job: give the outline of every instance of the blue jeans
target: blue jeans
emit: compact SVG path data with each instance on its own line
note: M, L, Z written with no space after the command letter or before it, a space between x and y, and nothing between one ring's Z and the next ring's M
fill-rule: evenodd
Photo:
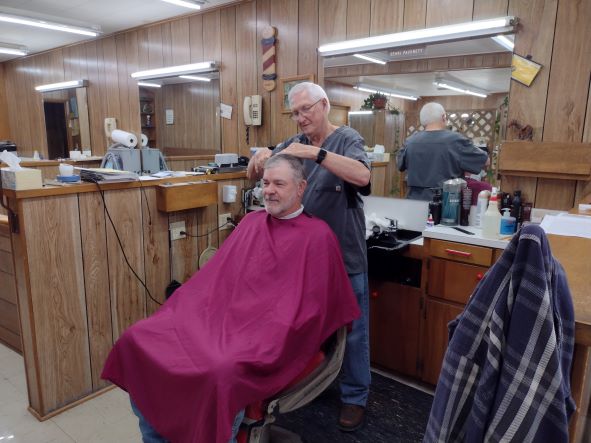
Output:
M168 441L161 437L143 416L132 400L130 398L132 410L139 420L139 425L142 436L143 443L167 443ZM241 410L235 418L232 427L232 436L228 443L236 443L236 437L238 433L240 425L244 417L244 410Z
M348 334L340 381L341 399L342 403L358 405L365 407L367 401L371 380L369 346L369 301L368 278L367 273L359 273L355 274L348 274L361 311L361 317L353 322L352 331Z

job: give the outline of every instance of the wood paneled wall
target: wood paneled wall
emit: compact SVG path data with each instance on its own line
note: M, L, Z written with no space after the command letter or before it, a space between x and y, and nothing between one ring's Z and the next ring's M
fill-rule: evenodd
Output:
M215 80L210 83L196 82L177 84L164 86L155 93L154 116L157 134L157 144L150 147L158 147L166 153L168 148L183 149L186 154L212 154L218 152L221 146L220 133L220 119L218 111L219 101L219 81ZM174 112L174 124L167 124L165 112L168 108Z
M6 97L5 82L5 69L3 64L0 64L0 140L10 139L10 131L8 117L8 110Z
M591 113L587 113L591 64L591 29L586 25L591 19L591 3L565 0L253 0L132 30L100 39L4 63L7 108L23 110L9 113L10 135L25 155L36 149L44 153L46 144L40 95L32 90L35 84L82 77L89 79L89 103L93 153L101 155L107 147L103 131L103 119L108 116L117 118L119 127L139 134L139 106L137 86L128 74L137 70L211 59L221 62L220 79L221 100L235 108L231 119L221 121L222 151L248 155L248 147L276 144L296 131L295 123L280 111L281 98L277 91L269 92L263 90L260 43L262 29L269 24L278 29L277 70L279 78L312 73L322 84L324 77L322 59L317 56L316 49L320 44L339 40L511 14L520 18L520 29L516 36L515 53L529 55L544 67L530 89L515 82L511 84L509 118L534 126L535 140L554 141L591 141ZM548 207L565 207L590 188L588 183L562 183L557 193L555 184L528 178L529 182L509 184L533 187L536 202ZM241 105L243 97L256 93L264 96L263 126L251 129L250 143L246 144Z

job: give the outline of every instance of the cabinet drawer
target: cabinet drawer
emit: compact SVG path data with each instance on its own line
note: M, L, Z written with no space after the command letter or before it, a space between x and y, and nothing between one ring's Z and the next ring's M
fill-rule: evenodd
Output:
M450 260L478 265L489 266L491 265L493 252L491 248L477 246L453 242L438 240L431 240L430 245L430 255L432 256L444 258Z
M464 304L468 301L478 282L482 279L488 268L484 267L454 262L437 258L430 258L428 277L428 294L435 297Z

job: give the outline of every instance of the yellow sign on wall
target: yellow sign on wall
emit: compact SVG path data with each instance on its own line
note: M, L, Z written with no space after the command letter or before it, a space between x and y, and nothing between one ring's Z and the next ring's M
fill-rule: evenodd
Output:
M518 55L513 53L512 62L512 69L511 78L527 86L531 85L543 65L541 65Z

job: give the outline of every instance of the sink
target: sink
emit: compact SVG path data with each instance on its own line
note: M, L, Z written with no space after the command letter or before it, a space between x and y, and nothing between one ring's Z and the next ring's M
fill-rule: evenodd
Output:
M383 232L377 235L370 236L366 241L368 257L368 269L370 278L380 280L391 281L405 285L416 287L420 287L421 265L421 260L408 257L401 254L408 248L411 241L421 237L422 232L400 229L395 232Z
M394 232L382 232L377 235L373 235L368 238L366 242L368 250L369 251L373 249L378 249L386 251L397 251L406 248L411 241L421 237L422 232L400 229Z
M402 241L406 241L410 242L422 236L422 233L419 231L415 231L402 229L398 229L394 234L395 238Z

